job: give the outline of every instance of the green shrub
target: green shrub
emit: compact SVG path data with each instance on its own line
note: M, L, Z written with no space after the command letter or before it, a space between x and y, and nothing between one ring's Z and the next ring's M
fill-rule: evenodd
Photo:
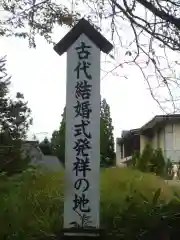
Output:
M0 223L1 227L0 232L0 239L36 239L40 239L50 234L50 235L56 232L62 224L63 194L63 182L60 174L56 175L55 173L44 173L40 171L35 171L31 169L11 178L6 185L6 190L1 197L0 204Z
M166 164L165 159L162 152L161 148L157 148L159 149L155 149L153 153L153 157L151 161L152 167L152 172L156 173L156 175L160 176L164 176L165 172L165 166Z
M173 220L171 216L178 211L179 203L175 194L175 190L170 187L160 178L148 173L145 174L137 170L110 168L101 170L101 206L100 210L101 218L101 227L111 231L119 232L124 235L122 239L135 239L146 232L151 232L160 222L161 217L166 215L170 218L171 224L177 226L180 220ZM20 174L9 177L3 174L0 175L0 190L1 194L0 203L0 239L17 240L23 239L28 240L51 239L62 228L63 214L63 194L64 190L63 179L63 173L52 173L44 172L39 168L38 170L34 169L28 169Z
M179 193L179 189L169 187L161 178L149 173L142 173L137 170L125 169L105 169L102 174L101 199L101 222L103 227L118 232L123 235L122 239L140 239L140 235L143 234L143 239L147 239L147 234L155 231L157 226L161 223L161 217L167 215L171 216L173 211L177 210L179 205L175 196L174 191ZM156 198L157 192L161 189L160 195Z
M154 150L151 146L152 145L147 144L144 149L142 153L143 154L135 153L134 154L132 158L132 165L136 168L143 172L151 172L156 174L157 175L162 177L167 176L167 172L169 168L166 162L161 149L159 148Z
M153 157L154 159L154 152L152 148L149 144L147 144L144 149L141 155L140 154L138 159L137 157L137 161L136 165L137 169L138 169L144 172L151 172Z
M12 175L22 171L27 168L29 161L30 163L30 158L26 156L27 157L23 157L22 152L22 144L21 140L14 140L5 145L0 145L0 174L1 172L5 172L9 175Z
M135 168L136 168L136 164L137 164L140 157L140 152L138 151L134 151L133 156L132 154L132 159L129 163L128 166Z
M173 172L172 171L173 165L171 160L169 159L168 158L165 166L165 169L164 178L168 180L172 180L173 176Z

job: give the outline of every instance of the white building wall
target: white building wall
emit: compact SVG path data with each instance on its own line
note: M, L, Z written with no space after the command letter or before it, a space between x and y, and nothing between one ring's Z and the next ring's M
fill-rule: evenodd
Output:
M158 147L158 139L159 135L158 137L158 131L154 130L154 133L153 138L151 142L151 145L153 149L157 149Z
M146 146L149 142L148 138L144 135L141 134L140 137L140 153L142 154L143 151Z
M174 162L179 162L180 160L180 123L176 123L174 124L167 124L165 128L164 135L164 152L166 157L171 159Z
M123 162L127 160L123 158L121 158L121 155L124 156L124 144L123 147L122 151L123 151L121 154L121 148L119 144L118 143L118 138L116 138L116 166L119 167L124 167L127 165Z
M177 123L173 125L174 139L173 137L174 143L173 141L174 147L174 149L179 150L180 150L180 123Z
M161 148L166 158L170 158L171 161L176 162L180 162L180 121L179 123L169 124L168 124L164 127L158 132L155 131L154 137L153 138L151 142L152 146L154 149ZM122 166L123 162L127 159L124 158L124 154L123 153L123 158L121 158L121 149L118 143L116 138L116 166ZM148 138L147 140L146 136L141 135L140 138L140 148L141 154L143 150L148 141Z
M165 132L164 128L162 129L161 129L158 135L158 148L161 148L163 152L164 150L164 138Z
M120 138L116 138L116 166L118 166L120 164L121 160L121 149L119 144L118 143L118 139Z

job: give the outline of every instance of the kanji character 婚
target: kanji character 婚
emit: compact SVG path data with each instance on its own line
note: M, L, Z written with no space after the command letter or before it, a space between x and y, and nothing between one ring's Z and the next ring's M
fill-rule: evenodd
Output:
M92 111L91 106L89 101L82 101L84 102L77 101L77 105L75 107L74 105L76 115L75 116L75 117L82 116L80 117L88 119L90 118L90 114Z

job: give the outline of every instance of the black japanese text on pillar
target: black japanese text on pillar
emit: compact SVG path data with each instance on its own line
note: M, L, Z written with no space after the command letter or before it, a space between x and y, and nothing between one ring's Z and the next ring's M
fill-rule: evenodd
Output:
M64 228L99 228L99 185L100 163L100 51L108 53L112 50L112 45L96 30L83 18L54 48L56 52L60 55L67 51L67 78L66 101L66 138L65 147L65 187L64 210Z

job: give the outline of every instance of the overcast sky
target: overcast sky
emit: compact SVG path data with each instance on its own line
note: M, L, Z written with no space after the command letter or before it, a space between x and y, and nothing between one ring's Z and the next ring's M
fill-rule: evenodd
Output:
M32 139L32 134L36 134L40 141L46 134L37 134L41 132L48 132L47 136L50 137L53 131L59 128L62 112L65 105L66 89L66 54L60 57L53 51L53 46L48 44L43 38L39 37L37 40L37 49L28 49L28 42L24 40L12 38L0 38L0 50L1 56L7 55L8 64L7 65L9 74L12 75L12 82L11 89L12 93L19 91L23 93L31 108L34 121L34 123L29 132L29 139ZM120 75L128 74L128 79L117 76L112 76L110 73L106 78L101 81L101 94L107 101L110 106L114 129L114 137L120 137L121 131L139 127L149 120L155 115L162 112L151 97L146 84L142 76L138 70L131 66L125 69L119 68L116 72ZM55 33L54 38L56 42L62 38L68 30L60 27Z

